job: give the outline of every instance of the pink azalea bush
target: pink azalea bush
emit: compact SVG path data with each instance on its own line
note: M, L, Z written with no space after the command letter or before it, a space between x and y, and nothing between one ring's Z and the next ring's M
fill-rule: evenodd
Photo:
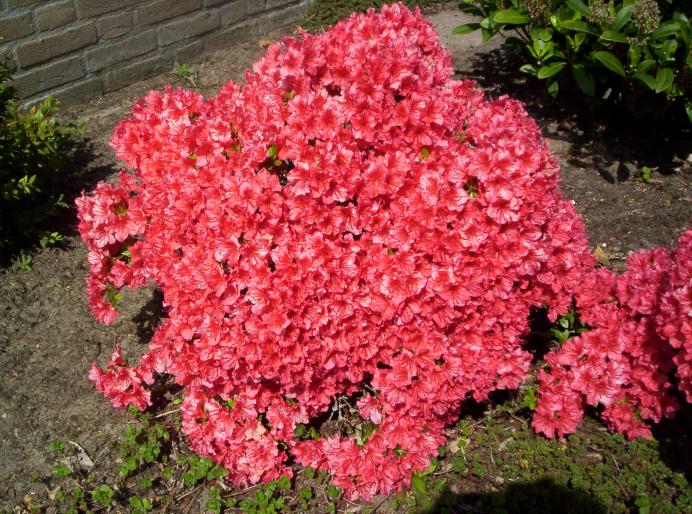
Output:
M606 269L586 270L575 297L581 319L591 330L568 340L561 347L546 356L547 370L539 370L539 400L533 420L533 427L549 437L560 436L575 431L583 416L587 405L602 407L601 415L610 428L631 438L652 436L647 420L658 422L664 417L671 418L678 408L674 384L685 394L688 402L692 400L692 229L688 229L680 238L677 249L672 253L660 248L636 252L629 257L627 271L618 277Z
M452 81L451 58L421 15L397 4L348 19L320 35L301 34L270 46L243 86L229 83L210 99L178 88L148 94L116 129L112 145L132 173L122 171L116 184L100 184L92 195L78 199L80 232L89 249L89 301L97 319L107 324L115 320L120 289L154 283L163 293L167 315L137 366L128 366L117 349L106 371L94 366L89 376L116 407L151 405L149 389L157 374L171 374L184 389L183 428L193 450L225 467L233 484L250 484L292 474L287 459L329 472L350 498L367 498L407 487L413 472L425 470L444 441L444 426L458 419L460 404L469 396L481 401L496 389L517 388L527 375L533 356L523 346L530 310L546 306L552 319L566 312L575 300L596 328L549 357L550 370L541 373L542 394L535 427L549 435L574 431L585 402L606 404L604 415L615 429L641 435L644 431L626 420L629 414L655 420L675 409L666 372L677 366L681 382L690 378L689 324L679 322L689 311L689 235L673 258L658 250L633 259L631 275L616 277L595 268L581 219L558 189L558 168L536 126L519 103L506 98L487 100L471 81ZM348 395L373 433L304 439L304 427ZM582 352L600 366L593 382L582 364ZM610 341L611 330L623 334L623 344Z

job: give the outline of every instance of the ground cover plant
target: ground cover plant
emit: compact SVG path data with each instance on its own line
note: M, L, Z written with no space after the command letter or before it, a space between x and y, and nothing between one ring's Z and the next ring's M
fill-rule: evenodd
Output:
M692 69L690 39L692 30L689 19L690 12L682 1L624 0L607 3L599 0L585 3L580 0L557 1L531 0L513 0L509 2L493 0L466 0L460 4L462 9L483 18L478 22L468 23L455 28L455 33L462 34L481 29L484 42L497 34L512 31L505 44L518 47L529 61L519 70L545 82L548 93L557 96L560 82L571 81L585 95L623 106L639 117L671 118L684 110L692 123L692 102L690 88Z
M122 435L99 461L89 467L79 466L79 450L67 441L52 441L50 451L54 474L47 483L51 496L21 512L45 512L52 508L56 512L73 514L92 511L141 512L148 505L152 512L243 512L251 514L325 512L402 513L509 512L542 514L546 512L605 513L647 512L676 513L689 511L692 500L692 492L685 476L685 453L690 447L683 433L668 434L677 440L670 449L678 454L677 463L664 463L660 455L666 444L650 439L627 441L619 434L609 434L593 420L586 421L586 429L559 442L534 435L527 417L531 410L522 406L526 394L517 394L500 401L468 407L473 413L447 429L447 443L425 471L415 475L410 490L364 502L352 502L345 498L341 489L329 483L329 475L309 467L297 471L291 480L286 477L267 483L239 489L229 487L224 479L226 472L206 458L192 456L181 438L179 412L132 414L138 421L126 427ZM109 459L117 463L116 467L100 465Z
M184 389L181 424L193 450L226 469L230 481L238 485L271 481L293 473L287 459L329 474L350 500L407 488L414 473L424 473L445 441L445 426L455 421L465 398L485 399L496 389L517 389L528 373L533 355L523 347L531 312L546 307L550 319L577 311L587 330L548 357L549 370L541 372L534 428L554 437L575 431L587 404L598 405L611 427L631 437L647 434L647 420L658 421L676 411L673 376L684 392L689 386L689 272L690 232L683 236L675 253L655 249L632 257L630 270L619 278L596 268L576 209L557 190L557 167L535 125L518 103L506 98L487 101L471 82L451 81L450 56L438 43L433 28L418 14L396 5L347 20L322 35L286 39L269 47L242 88L230 83L209 101L184 89L150 93L117 129L112 142L118 154L136 173L121 172L119 184L103 184L79 200L80 232L89 248L91 305L98 320L113 322L123 286L138 287L151 280L162 290L168 314L138 366L128 366L117 348L106 371L94 366L90 377L116 407L148 408L155 374L170 373ZM361 430L313 438L314 426L325 413L345 410L357 405Z

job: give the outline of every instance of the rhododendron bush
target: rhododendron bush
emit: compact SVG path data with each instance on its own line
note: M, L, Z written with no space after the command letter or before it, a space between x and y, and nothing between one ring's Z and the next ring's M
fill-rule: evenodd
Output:
M518 102L505 98L487 100L472 81L452 81L451 57L420 13L394 5L348 19L319 36L303 33L270 46L242 86L229 82L211 99L180 89L149 93L115 130L112 145L128 167L114 184L100 183L92 195L79 198L80 232L89 249L89 300L96 317L106 324L114 320L121 289L153 283L162 291L167 314L138 365L129 367L117 348L106 370L93 366L90 377L116 407L151 405L150 388L157 374L171 374L184 389L182 427L193 450L224 466L234 484L248 484L292 474L288 459L329 472L351 499L406 488L413 472L425 470L443 442L445 425L457 420L464 399L484 400L495 389L517 388L527 375L533 355L523 347L531 310L546 306L552 320L576 304L592 329L548 357L549 367L540 372L540 402L534 423L538 431L560 435L574 430L587 404L602 403L608 424L633 436L647 432L641 422L671 414L676 407L670 375L674 372L690 397L689 233L673 256L660 249L634 256L630 271L619 277L595 268L583 225L572 204L558 192L558 168L536 126ZM348 396L369 428L357 437L344 434L314 439L304 437L305 427Z

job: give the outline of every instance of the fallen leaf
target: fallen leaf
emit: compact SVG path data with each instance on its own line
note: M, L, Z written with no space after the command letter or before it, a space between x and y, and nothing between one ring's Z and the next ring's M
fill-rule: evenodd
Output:
M609 261L609 257L601 245L597 245L594 250L594 255L599 263L602 265L606 265Z

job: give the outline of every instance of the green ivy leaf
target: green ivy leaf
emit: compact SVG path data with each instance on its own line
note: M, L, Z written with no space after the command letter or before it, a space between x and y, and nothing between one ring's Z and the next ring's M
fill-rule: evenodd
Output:
M453 29L452 34L457 35L461 35L470 33L475 31L480 28L480 23L469 23L462 25L458 26Z
M577 20L562 20L560 23L561 27L563 27L573 31L580 32L595 34L597 33L594 27L588 23L583 21Z
M516 25L526 24L530 21L529 17L516 9L505 9L495 13L493 16L493 22L498 23Z
M593 75L589 69L582 64L573 64L572 67L573 76L578 86L583 92L589 96L594 96L596 87L595 81Z
M641 73L637 73L633 75L633 79L634 78L642 82L647 85L650 89L655 90L656 88L656 80L653 76L646 74Z
M600 37L601 40L620 43L628 43L627 37L623 34L619 32L611 30L606 30Z
M610 28L615 31L620 31L625 24L630 20L633 3L623 6L617 13Z
M672 83L674 79L674 75L673 71L669 68L660 68L657 73L656 78L655 87L655 91L658 93L662 92L669 88Z
M603 50L594 53L593 57L606 67L606 68L623 77L627 76L626 75L624 67L621 61L612 53L608 51Z
M552 97L556 97L558 92L559 87L557 81L553 81L552 83L548 85L547 90L547 91Z
M567 5L574 11L587 18L591 15L589 7L580 0L567 0Z
M567 62L557 62L547 65L543 66L538 70L537 75L538 79L543 79L551 77L557 74L563 69Z
M529 64L525 64L520 67L519 70L521 72L532 76L536 76L538 72L538 69L533 65Z
M663 23L655 30L651 36L653 40L663 39L680 31L681 29L679 24L675 21L670 21Z

